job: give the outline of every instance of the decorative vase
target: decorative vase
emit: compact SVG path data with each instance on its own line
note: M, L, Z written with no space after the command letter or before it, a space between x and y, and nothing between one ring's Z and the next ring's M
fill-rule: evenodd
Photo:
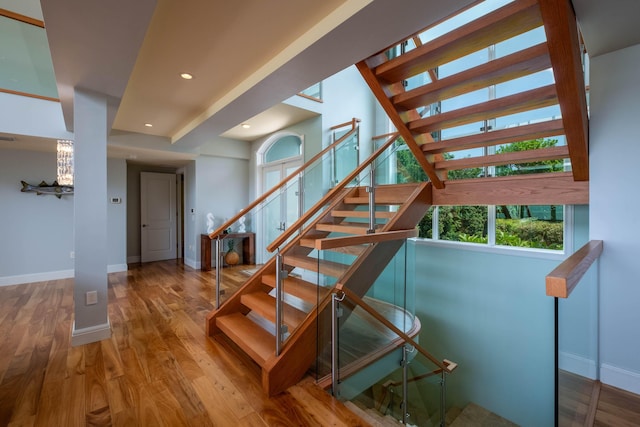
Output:
M227 265L232 266L238 264L240 259L239 255L234 249L235 243L233 239L228 240L228 249L224 257L224 259Z
M225 254L224 259L226 263L227 264L231 266L236 265L239 263L239 254L232 249L233 250L230 250Z

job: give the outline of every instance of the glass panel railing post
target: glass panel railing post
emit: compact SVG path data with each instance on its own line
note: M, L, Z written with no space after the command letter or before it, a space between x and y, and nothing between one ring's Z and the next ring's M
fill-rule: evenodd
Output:
M300 172L298 179L298 185L297 196L298 200L297 209L297 218L300 218L305 211L304 202L304 172ZM303 232L300 228L299 233Z
M402 368L402 402L401 406L402 414L402 424L406 424L408 420L410 414L408 412L408 368L409 364L408 355L409 352L406 343L402 348L402 358L401 362Z
M216 301L215 306L217 310L220 306L220 300L221 294L220 290L221 274L221 267L220 263L221 259L221 245L220 236L216 236L215 253L215 261L216 283Z
M333 187L337 185L338 184L337 177L337 163L336 150L334 146L331 151L331 163L330 168L331 166L331 171L330 186Z
M440 426L445 427L446 425L445 421L446 415L446 372L443 370L441 373L441 379L440 402Z
M367 234L371 234L375 233L375 168L374 163L372 163L370 173L370 184L367 190L368 194L369 214L369 229L367 230Z
M276 256L276 317L275 321L276 337L276 351L275 349L276 357L280 355L283 340L284 326L282 321L283 319L283 282L288 274L286 270L283 270L283 257L278 248Z
M331 370L332 390L332 394L334 397L338 397L340 393L339 386L339 347L338 333L339 329L339 319L343 313L339 303L344 300L345 295L341 294L339 297L337 293L332 293L332 310L331 333Z

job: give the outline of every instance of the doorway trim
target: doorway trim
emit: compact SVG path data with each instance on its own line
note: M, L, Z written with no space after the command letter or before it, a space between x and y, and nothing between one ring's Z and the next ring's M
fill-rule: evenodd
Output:
M256 152L256 197L261 196L265 191L270 190L264 188L265 181L264 176L266 169L279 165L283 165L293 163L298 163L300 167L304 162L304 135L289 131L281 131L275 133L267 138L260 146ZM295 137L300 141L299 154L291 156L282 157L270 162L266 162L267 152L286 137ZM262 217L257 223L256 243L258 248L264 248L268 242L264 242L266 230L264 228ZM267 260L263 260L263 249L256 251L257 261L259 264Z

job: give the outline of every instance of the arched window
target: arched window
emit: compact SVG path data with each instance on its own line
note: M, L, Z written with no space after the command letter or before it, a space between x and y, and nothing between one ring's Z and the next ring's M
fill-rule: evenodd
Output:
M258 163L262 165L269 163L280 162L287 160L292 160L302 156L303 144L303 139L301 135L289 132L279 132L266 140L262 145L258 151Z

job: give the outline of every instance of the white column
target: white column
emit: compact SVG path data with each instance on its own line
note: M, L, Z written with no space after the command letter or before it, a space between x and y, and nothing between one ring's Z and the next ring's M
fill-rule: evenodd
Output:
M74 303L75 318L72 333L72 345L80 345L109 338L111 334L107 306L107 282L108 245L107 238L107 160L106 156L107 136L107 101L104 95L76 89L74 95L74 161L75 165L74 194L74 240L75 262ZM93 298L95 302L89 301Z

